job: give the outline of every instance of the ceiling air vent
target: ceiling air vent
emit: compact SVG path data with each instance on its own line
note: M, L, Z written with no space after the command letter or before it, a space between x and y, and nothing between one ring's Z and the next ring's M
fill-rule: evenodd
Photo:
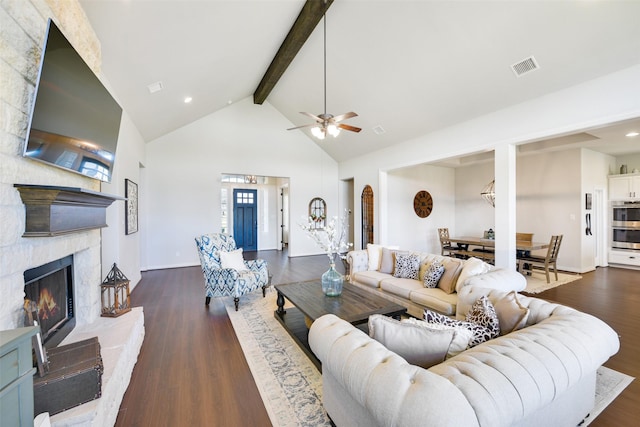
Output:
M378 125L373 128L374 133L378 135L384 134L386 132L384 128L380 125Z
M163 89L163 85L161 81L158 81L147 86L150 93L152 93L152 94L160 91Z
M519 77L525 74L540 68L537 62L533 56L527 58L512 65L511 67L516 76Z

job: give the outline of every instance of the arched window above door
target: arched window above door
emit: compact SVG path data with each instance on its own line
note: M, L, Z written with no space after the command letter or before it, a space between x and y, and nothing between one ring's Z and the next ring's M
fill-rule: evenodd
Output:
M322 198L316 197L311 200L309 204L309 218L314 222L315 228L320 229L325 227L326 217L326 202Z

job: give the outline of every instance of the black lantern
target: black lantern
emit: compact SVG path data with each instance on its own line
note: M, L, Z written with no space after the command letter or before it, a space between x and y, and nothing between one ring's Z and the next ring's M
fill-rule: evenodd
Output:
M130 303L129 279L119 270L115 262L112 268L104 280L101 285L101 292L102 312L101 316L106 317L117 317L131 310Z

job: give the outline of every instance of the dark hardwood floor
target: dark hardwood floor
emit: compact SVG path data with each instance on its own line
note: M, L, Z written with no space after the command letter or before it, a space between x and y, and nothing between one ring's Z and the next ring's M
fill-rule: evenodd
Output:
M132 305L144 307L146 336L128 388L118 413L117 426L267 426L271 424L222 302L214 298L208 308L204 306L204 281L201 270L198 266L144 272L141 280L132 293ZM580 281L547 291L536 296L562 303L592 314L610 324L621 335L621 350L604 365L635 377L640 376L640 340L640 271L614 268L599 268L594 272L585 274ZM286 252L262 251L244 254L248 258L262 258L268 260L273 284L318 278L328 267L328 259L324 255L288 258ZM631 426L640 412L640 383L635 381L593 422L591 426Z

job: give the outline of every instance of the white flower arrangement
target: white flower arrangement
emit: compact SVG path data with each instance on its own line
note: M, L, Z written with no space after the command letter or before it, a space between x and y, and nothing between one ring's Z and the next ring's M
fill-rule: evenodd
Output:
M302 229L306 231L308 236L314 240L318 245L328 256L332 265L335 261L335 255L348 251L354 245L346 241L348 230L347 216L345 212L339 220L337 215L328 220L324 228L318 228L315 219L309 216L306 223L299 224Z

